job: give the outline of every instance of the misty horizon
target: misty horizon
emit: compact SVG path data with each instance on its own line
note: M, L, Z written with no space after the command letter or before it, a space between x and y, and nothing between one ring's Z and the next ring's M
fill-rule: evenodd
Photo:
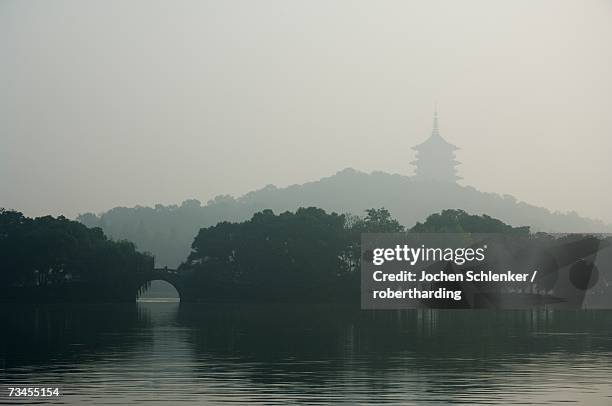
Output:
M350 167L346 167L324 177L317 179L308 180L301 184L296 183L279 186L270 183L249 191L235 195L227 194L219 194L205 200L201 200L194 197L167 203L138 204L121 206L120 205L109 207L98 212L78 212L75 219L82 215L94 214L98 216L106 213L115 208L135 208L142 207L154 208L159 205L166 208L179 207L184 203L189 203L194 201L198 201L202 207L217 203L216 198L224 199L228 196L237 201L247 199L249 195L255 194L272 190L286 190L292 187L297 187L316 184L319 182L334 178L343 174L352 172L360 174L369 175L383 174L393 176L399 175L399 176L414 180L414 174L407 175L374 170L370 172L362 171L358 169ZM583 218L602 222L608 225L612 225L600 218L596 218L585 216L581 213L574 210L562 211L556 210L546 207L534 205L528 201L524 201L506 193L498 193L494 191L488 191L480 190L472 185L467 185L463 182L459 181L457 184L461 187L466 187L473 188L479 192L496 195L501 198L508 197L515 199L515 203L524 203L530 206L545 209L551 213L568 214L574 213ZM447 209L459 209L466 210L475 214L488 214L477 210L473 210L455 205L449 204ZM364 208L361 212L351 214L361 215L368 208ZM515 225L526 225L528 224L516 224ZM334 211L332 208L327 210ZM435 190L434 186L431 190Z
M169 10L162 3L134 1L85 4L68 0L50 3L5 1L0 6L0 46L7 61L0 65L0 128L3 146L0 150L0 207L17 209L28 215L99 213L117 206L176 204L193 197L204 202L218 195L240 196L269 184L281 187L319 180L348 167L368 173L374 171L413 175L414 147L431 134L434 103L439 105L441 135L456 146L460 183L555 211L570 212L611 223L612 141L612 47L612 2L604 0L588 2L550 1L493 2L476 0L464 2L315 2L291 4L279 1L239 2L183 2Z

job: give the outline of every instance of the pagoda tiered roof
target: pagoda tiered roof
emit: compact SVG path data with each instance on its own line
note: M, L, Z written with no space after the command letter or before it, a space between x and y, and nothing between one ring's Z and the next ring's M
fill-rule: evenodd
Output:
M459 149L458 147L450 143L437 133L431 133L433 134L423 142L411 148L417 151L428 150L434 149L437 150L444 150L455 151Z
M411 148L417 151L415 160L411 162L416 167L414 178L418 180L434 181L455 182L461 178L457 175L456 166L460 164L455 158L455 152L459 148L445 140L439 133L437 110L434 115L433 129L431 135L422 143Z

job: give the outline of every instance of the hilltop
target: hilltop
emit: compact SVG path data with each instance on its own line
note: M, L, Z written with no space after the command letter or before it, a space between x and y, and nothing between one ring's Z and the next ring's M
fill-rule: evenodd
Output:
M179 205L147 207L139 206L131 208L117 207L98 215L87 213L79 216L78 220L88 226L100 226L108 236L118 239L128 239L135 242L139 249L153 253L159 266L178 266L188 255L194 238L200 228L210 226L222 221L241 221L249 219L255 212L270 208L276 213L299 208L313 206L322 208L328 212L347 213L362 215L367 208L386 207L401 224L409 227L444 209L461 209L473 214L486 214L514 226L530 226L533 231L560 232L611 232L612 226L600 221L582 217L575 212L565 213L555 212L520 201L511 196L482 192L471 186L464 186L451 182L420 180L407 176L380 172L366 173L348 168L328 177L312 182L280 188L270 185L237 198L228 195L218 196L203 205L197 200L188 200Z

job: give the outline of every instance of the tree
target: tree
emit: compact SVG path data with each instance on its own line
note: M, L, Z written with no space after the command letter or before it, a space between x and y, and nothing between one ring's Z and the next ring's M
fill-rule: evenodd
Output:
M285 212L277 215L271 210L264 210L254 214L250 220L239 223L222 222L213 227L201 228L192 245L192 252L179 270L185 274L190 273L202 296L210 300L226 298L260 300L333 300L337 298L357 297L359 286L360 241L362 232L401 232L403 228L386 209L369 209L365 218L349 215L329 214L319 208L299 208L295 213Z
M364 229L363 227L364 232L381 233L399 233L404 232L404 227L397 220L393 218L388 210L384 208L376 209L372 208L366 210L367 215L363 221Z
M462 210L454 210L448 209L428 216L424 223L417 222L415 226L410 229L410 232L419 233L436 233L440 232L459 233L514 233L525 236L529 235L529 227L513 227L502 222L485 214L480 216L469 214Z
M328 214L320 208L299 208L295 213L287 212L276 215L270 210L259 211L248 221L240 223L223 222L211 227L201 229L191 246L193 250L186 263L181 266L181 270L192 270L202 289L214 296L240 291L240 295L262 300L269 299L298 300L315 295L331 285L342 268L339 253L345 245L344 216L334 213Z
M62 216L56 218L47 216L31 219L18 212L0 209L0 287L7 289L28 288L36 287L41 294L79 283L87 286L91 291L87 293L93 297L118 294L137 283L142 274L154 268L152 255L137 252L134 244L128 241L110 241L99 228L89 228L78 222L69 220Z

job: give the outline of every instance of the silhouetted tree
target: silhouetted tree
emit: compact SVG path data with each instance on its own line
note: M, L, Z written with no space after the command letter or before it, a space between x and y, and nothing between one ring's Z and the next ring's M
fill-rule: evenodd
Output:
M86 285L91 297L102 296L110 297L133 286L143 273L150 271L153 266L153 256L136 251L134 244L128 241L113 241L108 239L100 228L89 228L78 222L69 220L62 216L56 217L47 216L31 219L16 211L0 209L0 288L6 289L29 288L38 288L37 292L43 292L44 288L49 290L76 284Z
M471 215L462 210L444 210L440 213L429 215L424 223L417 222L415 226L410 229L411 232L424 233L448 232L455 233L515 233L521 235L529 235L530 227L513 227L487 215Z
M238 223L222 222L214 226L201 229L192 245L192 251L187 260L178 270L187 278L191 278L191 286L203 300L325 301L358 299L360 285L361 237L363 233L399 233L406 232L401 224L384 208L366 210L366 216L329 214L318 208L299 208L295 213L285 212L277 215L271 210L264 210L255 214L250 220ZM540 240L542 236L530 236L528 227L513 227L486 215L471 215L461 210L446 210L429 216L425 222L416 224L409 232L503 233L521 236L521 244L530 244L533 238Z

